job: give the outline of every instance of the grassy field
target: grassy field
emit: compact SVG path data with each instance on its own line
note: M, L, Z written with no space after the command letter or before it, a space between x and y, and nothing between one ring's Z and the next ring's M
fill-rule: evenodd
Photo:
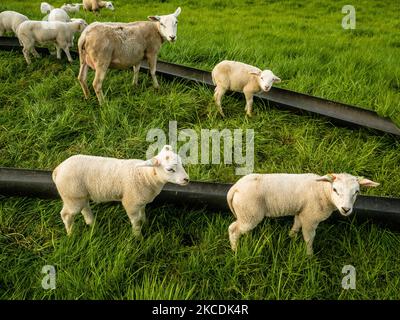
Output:
M93 229L85 226L81 217L77 217L72 237L67 237L59 214L62 202L31 199L4 199L0 200L0 298L5 299L158 299L400 299L399 234L368 223L362 224L352 220L322 223L317 231L314 257L307 259L302 239L289 239L290 220L266 220L250 234L241 238L237 255L230 252L227 229L233 218L230 214L166 206L147 209L148 219L142 242L133 239L128 219L120 205L93 205L96 221ZM59 62L53 57L44 57L27 67L21 53L0 52L0 166L51 169L70 155L80 153L127 158L143 158L148 145L146 134L150 128L168 129L169 120L177 120L179 129L255 129L255 172L319 173L342 172L365 176L381 183L380 187L364 193L400 197L400 143L395 138L361 129L352 130L335 126L325 119L314 116L298 115L259 103L255 104L255 117L249 120L244 117L244 100L226 96L223 102L226 118L221 120L212 103L212 91L205 87L160 79L161 89L156 92L151 86L151 78L141 73L139 87L131 88L132 72L112 70L104 82L108 103L99 108L94 95L86 103L77 80L78 63ZM341 27L343 1L315 1L236 1L182 1L177 43L163 45L160 57L165 60L210 70L215 63L223 59L234 59L271 69L284 80L280 87L373 109L399 123L400 77L399 3L395 1L356 1L357 29L344 31ZM115 1L115 12L103 11L97 16L87 12L78 14L88 21L124 21L143 20L147 15L170 13L177 7L177 3L148 1ZM238 179L232 165L187 165L191 180L233 182ZM7 1L0 3L0 11L7 9L18 11L40 20L39 2ZM45 265L55 265L57 272L57 289L50 291L42 290L40 269ZM356 291L341 289L342 267L349 264L355 266L357 273Z

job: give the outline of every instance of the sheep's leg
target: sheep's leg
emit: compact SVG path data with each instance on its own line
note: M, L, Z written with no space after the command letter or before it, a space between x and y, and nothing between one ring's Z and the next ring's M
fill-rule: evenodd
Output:
M226 91L227 90L221 87L217 86L216 86L214 95L214 99L219 112L223 118L225 116L222 109L221 100Z
M304 240L306 243L307 251L307 255L312 255L313 253L313 243L315 236L318 223L314 222L306 221L302 221L302 231Z
M64 206L61 211L61 217L66 229L67 234L69 235L71 234L74 217L73 213L69 212L67 208Z
M237 251L237 243L241 235L247 233L256 227L261 220L262 220L262 216L261 219L259 219L252 221L248 221L244 222L240 221L237 221L233 223L229 226L229 238L232 250L235 252ZM254 218L258 218L257 214Z
M153 85L156 90L157 88L158 90L159 86L156 76L156 69L157 59L157 55L153 54L148 54L147 56L147 60L149 65L150 73L153 81Z
M78 79L82 88L85 98L86 99L88 99L90 94L89 89L87 85L87 79L88 65L81 59L80 69L79 72Z
M140 222L142 226L145 224L147 219L146 218L145 211L145 207L144 207L142 208L141 208L139 212L139 216Z
M134 74L132 83L135 87L138 83L139 73L140 67L140 63L138 64L133 66L133 67Z
M57 59L61 59L61 49L57 44L56 46L56 53Z
M23 54L28 65L31 64L31 61L29 53L31 51L25 47L23 49Z
M83 208L81 212L84 218L86 224L88 225L92 225L93 223L94 218L93 214L89 205L89 203L88 202L84 208Z
M97 64L96 66L96 70L95 77L93 83L93 87L95 91L100 105L103 104L104 100L104 95L102 89L102 84L106 75L107 69L108 69L108 65L106 66L102 66L104 65Z
M128 212L127 210L128 216L132 225L133 232L134 236L138 238L142 238L143 237L141 231L142 226L141 221L140 210L136 209L137 210L131 210Z
M31 51L34 56L34 57L39 58L40 56L40 55L36 50L34 46Z
M246 115L250 117L252 116L253 97L253 92L245 91L244 90L244 94L246 99L246 108L245 106Z
M122 203L126 211L132 225L133 231L133 233L135 237L142 238L141 228L142 226L142 222L141 224L144 214L144 208L143 206L139 206L129 200L129 197L127 197L122 200Z
M299 231L301 227L301 221L298 215L295 215L294 219L294 223L289 233L289 236L293 238L294 237L296 236Z
M60 213L68 235L72 234L71 233L74 219L74 216L78 213L85 207L85 203L79 200L78 199L76 203L72 200L67 202L63 199L64 200L64 204L62 209Z
M73 61L73 60L70 54L69 49L69 45L67 45L63 47L63 50L65 53L69 62L72 63Z

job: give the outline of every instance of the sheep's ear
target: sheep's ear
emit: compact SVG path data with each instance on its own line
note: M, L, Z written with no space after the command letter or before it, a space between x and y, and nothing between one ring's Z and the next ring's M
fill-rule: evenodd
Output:
M148 16L148 19L151 21L160 21L160 16Z
M155 157L152 157L154 158L145 161L135 166L140 167L156 167L160 165L160 161Z
M358 177L357 179L360 186L369 187L376 187L380 185L380 184L371 180L363 178L364 177Z
M249 74L256 75L256 76L260 76L261 75L261 71L250 71Z
M274 75L273 81L277 83L280 83L281 81L281 79L279 77L275 76Z
M176 17L178 17L179 16L181 12L181 8L179 6L174 13L173 15Z
M333 182L336 180L336 176L333 174L329 174L322 176L316 179L318 181L324 181L332 183Z

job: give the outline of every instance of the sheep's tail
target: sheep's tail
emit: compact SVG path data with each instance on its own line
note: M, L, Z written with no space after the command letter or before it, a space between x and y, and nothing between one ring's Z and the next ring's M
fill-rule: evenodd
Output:
M56 179L58 167L57 167L53 170L52 175L52 179L55 183L56 181Z
M85 28L85 29L81 34L78 41L78 48L80 63L81 65L86 62L86 52L85 48L86 40L86 32L85 32L87 28Z
M234 185L233 188L232 186L228 192L227 197L227 202L229 206L230 209L236 218L237 218L237 216L232 204L234 195L237 190L237 189Z
M214 69L211 73L212 81L215 86L216 84L214 72Z

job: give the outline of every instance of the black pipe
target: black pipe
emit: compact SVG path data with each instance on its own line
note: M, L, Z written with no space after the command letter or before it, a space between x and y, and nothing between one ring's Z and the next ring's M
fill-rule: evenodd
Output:
M223 184L203 182L191 182L185 187L172 184L167 184L159 195L154 201L154 205L172 204L189 208L204 208L214 211L230 211L226 199L226 195L232 184ZM32 197L46 199L56 199L60 197L52 180L50 171L4 168L0 168L0 195L7 196ZM354 206L354 210L356 219L362 221L368 220L400 230L400 198L379 197L371 196L359 196ZM338 214L334 214L333 218L347 219Z
M397 136L400 136L400 129L395 125L391 119L378 116L376 112L363 109L358 107L324 99L287 90L274 87L267 93L261 93L254 96L264 101L269 102L282 108L289 109L295 111L302 111L314 113L327 117L336 123L352 127L364 127L377 130ZM157 72L161 75L168 78L180 78L184 80L192 81L209 86L214 87L211 78L210 72L189 67L162 61L159 60L157 64ZM5 50L22 50L17 38L5 37L0 37L0 49ZM48 50L44 48L38 48L38 51L48 55ZM141 68L148 71L148 66L146 62L141 63ZM71 56L78 57L77 52L71 52Z

